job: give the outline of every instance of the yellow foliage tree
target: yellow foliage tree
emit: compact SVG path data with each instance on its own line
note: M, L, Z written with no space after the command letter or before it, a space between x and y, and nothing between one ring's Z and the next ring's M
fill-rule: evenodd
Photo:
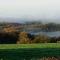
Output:
M17 43L18 44L26 44L30 43L30 40L28 36L28 33L24 32L21 32L19 35L19 37Z

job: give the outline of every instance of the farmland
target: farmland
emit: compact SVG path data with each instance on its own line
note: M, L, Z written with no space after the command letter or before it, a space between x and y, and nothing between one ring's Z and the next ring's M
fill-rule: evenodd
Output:
M40 44L4 44L0 45L0 59L3 60L25 60L23 59L29 60L30 59L31 60L31 58L36 58L34 60L37 58L44 57L44 56L48 57L57 56L55 57L60 56L60 44L58 43L43 43L45 44L42 43Z

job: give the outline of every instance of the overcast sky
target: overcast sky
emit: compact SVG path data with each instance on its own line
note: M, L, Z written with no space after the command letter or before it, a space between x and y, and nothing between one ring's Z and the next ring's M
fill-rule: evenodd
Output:
M55 20L53 19L57 20L55 19L59 20L60 18L60 0L0 0L0 17L9 17L22 18L36 19L52 19Z

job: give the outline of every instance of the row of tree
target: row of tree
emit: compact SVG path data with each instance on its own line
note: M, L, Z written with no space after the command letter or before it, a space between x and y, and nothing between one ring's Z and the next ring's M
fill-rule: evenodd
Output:
M10 28L10 27L16 28L16 30L21 31L23 30L23 31L29 30L30 31L30 30L34 30L34 31L37 30L37 31L60 31L60 24L56 24L56 23L43 23L39 21L31 21L31 22L25 22L25 23L0 23L0 30L3 30L4 28L9 27ZM31 29L29 30L29 29ZM18 28L17 28L18 27Z
M28 28L37 28L38 30L45 31L45 32L47 31L48 32L48 31L50 32L50 31L60 31L60 24L56 24L56 23L46 23L47 24L39 23L39 22L30 22L30 23L26 23L25 26L24 26L27 30ZM39 27L40 29L38 29ZM27 27L27 28L26 27Z
M55 38L51 38L47 36L41 35L32 35L26 32L18 32L20 33L16 32L7 32L9 33L5 32L5 33L0 32L0 44L26 44L39 43L55 43L60 42L60 36L59 38L53 37Z
M8 28L4 28L2 33L1 31L0 34L0 43L2 44L6 44L4 43L9 44L9 43L11 44L15 43L13 44L25 44L38 43L55 43L60 42L60 37L57 38L55 37L50 38L50 37L43 35L32 35L26 32L20 32L16 31L16 29L12 27L6 27Z

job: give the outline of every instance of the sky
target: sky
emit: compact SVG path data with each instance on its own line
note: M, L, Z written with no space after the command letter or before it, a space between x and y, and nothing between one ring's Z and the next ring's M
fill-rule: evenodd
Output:
M0 17L10 17L8 18L12 17L17 18L22 18L34 20L38 20L42 19L52 21L60 21L60 0L0 0ZM8 19L7 21L9 21ZM0 21L1 21L1 20L0 19ZM4 21L4 20L3 19L3 21Z

